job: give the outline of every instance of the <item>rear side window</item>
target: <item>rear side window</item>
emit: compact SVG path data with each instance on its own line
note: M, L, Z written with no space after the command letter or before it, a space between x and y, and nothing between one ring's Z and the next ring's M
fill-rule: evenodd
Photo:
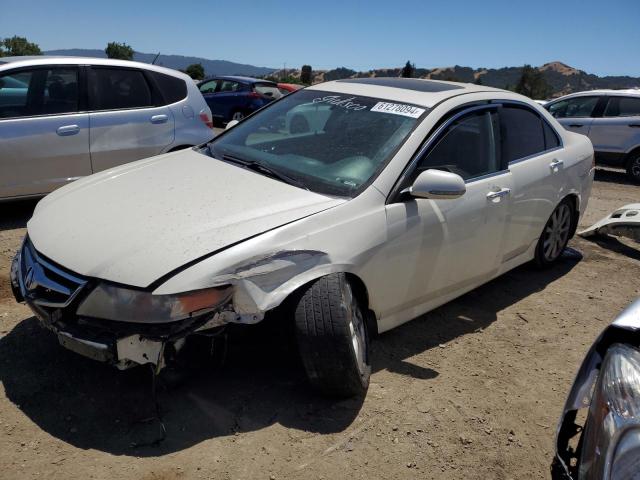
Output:
M148 107L153 105L151 91L142 71L133 69L103 68L91 67L89 77L90 105L92 110L106 110L136 108Z
M560 140L557 133L555 131L547 122L543 120L543 126L545 142L545 146L547 150L548 150L560 147Z
M546 107L553 116L557 118L567 118L590 117L594 109L598 102L599 97L595 96L582 96L556 102L551 104Z
M31 116L74 113L78 111L79 96L78 91L78 69L73 67L57 67L55 68L40 68L11 73L0 76L0 118L11 118Z
M221 93L226 93L233 92L241 90L241 84L237 82L228 80L222 80L218 91Z
M256 83L253 87L254 91L262 95L270 97L275 99L280 98L282 94L276 85L265 83Z
M502 157L505 162L509 162L527 157L545 151L545 140L542 120L538 114L526 108L509 106L505 106L500 110L501 122L501 137Z
M155 80L160 90L165 103L166 104L174 103L184 99L187 95L187 87L184 80L168 75L157 72L149 72Z
M458 174L465 180L496 172L502 170L496 143L498 124L497 113L493 110L484 110L477 112L473 112L458 119L442 134L437 142L420 162L417 173L427 169L436 169L448 171Z
M640 116L640 98L611 96L609 99L604 114L605 117L617 117Z

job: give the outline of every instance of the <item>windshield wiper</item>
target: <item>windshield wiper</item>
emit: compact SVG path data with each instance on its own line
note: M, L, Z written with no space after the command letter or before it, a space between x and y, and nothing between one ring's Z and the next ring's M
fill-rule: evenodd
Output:
M272 168L258 161L242 159L231 155L223 155L223 160L237 164L256 172L282 181L288 184L293 185L306 190L310 190L304 183L299 180Z

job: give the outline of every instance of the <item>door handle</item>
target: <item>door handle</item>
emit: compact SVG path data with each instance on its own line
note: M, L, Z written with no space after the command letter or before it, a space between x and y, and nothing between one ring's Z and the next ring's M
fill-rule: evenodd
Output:
M65 125L67 126L62 126L57 129L56 131L57 135L62 136L68 136L78 134L80 131L80 127L77 125Z
M578 127L582 127L585 125L581 124L570 124L569 127L580 128Z
M563 160L555 159L548 165L553 173L557 173L559 170L561 166L562 168L564 164Z
M150 121L152 122L150 123L157 124L166 123L168 120L168 116L164 114L158 114L160 115L155 115L151 117Z
M496 191L491 191L486 195L487 199L493 200L502 198L510 194L511 189L507 188L502 188Z
M627 126L634 128L640 128L640 124L630 124Z

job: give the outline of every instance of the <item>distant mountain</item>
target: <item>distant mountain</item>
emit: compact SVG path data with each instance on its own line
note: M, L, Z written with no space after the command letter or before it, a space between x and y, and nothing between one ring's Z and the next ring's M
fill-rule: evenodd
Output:
M213 60L197 57L192 57L176 55L165 55L161 53L156 62L159 65L174 69L185 69L189 64L202 63L207 76L214 75L230 75L263 76L268 75L274 71L274 68L260 67L232 62L223 60ZM42 53L48 55L81 56L105 58L106 54L103 50L93 49L63 49L59 50L50 50ZM157 54L135 52L133 60L146 63L151 63Z
M552 98L578 91L600 89L640 88L640 78L627 76L607 76L601 77L581 71L558 61L545 64L536 68L542 72L552 91ZM480 83L487 86L500 88L513 89L520 78L522 71L522 67L505 67L497 69L473 68L456 65L452 67L443 67L431 69L416 68L415 77L422 78L455 81L469 83ZM402 68L378 69L360 72L341 67L331 70L323 70L313 71L314 83L330 80L349 78L378 77L400 77ZM285 74L294 78L299 78L300 71L287 69ZM285 73L281 70L271 73L277 79Z

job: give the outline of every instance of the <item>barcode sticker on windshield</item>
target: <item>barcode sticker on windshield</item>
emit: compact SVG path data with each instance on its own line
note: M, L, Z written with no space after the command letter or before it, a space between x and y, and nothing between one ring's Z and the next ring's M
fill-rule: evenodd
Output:
M416 107L409 105L383 102L379 102L371 108L371 112L379 112L388 113L406 116L413 118L417 118L421 116L425 111L425 109Z

